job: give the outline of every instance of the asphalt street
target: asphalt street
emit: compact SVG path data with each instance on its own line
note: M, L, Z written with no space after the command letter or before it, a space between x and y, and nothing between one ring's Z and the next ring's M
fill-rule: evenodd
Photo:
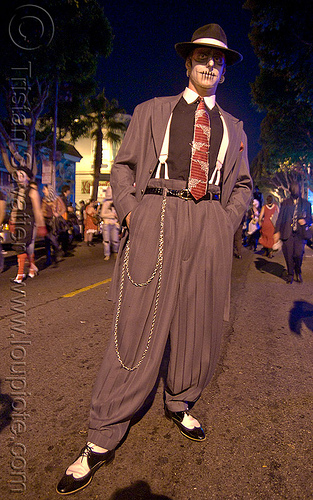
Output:
M244 248L242 260L233 260L231 321L224 324L224 337L219 364L212 382L194 408L193 413L202 423L207 435L205 443L188 441L163 415L163 391L167 360L166 352L155 389L142 413L135 419L123 444L118 448L113 464L98 471L88 488L71 497L83 500L258 500L311 500L313 496L313 363L313 250L306 246L303 268L304 283L287 285L283 279L284 261L281 251L270 260L261 254L259 246L257 254ZM39 247L36 252L40 273L32 281L29 277L21 286L12 284L16 271L15 257L8 253L4 272L0 276L0 419L0 498L4 500L54 500L61 498L54 489L63 473L85 443L91 390L109 335L113 314L112 304L106 299L115 260L103 261L103 245L99 242L93 247L86 247L84 243L77 244L70 256L62 260L57 267L44 268L44 255Z

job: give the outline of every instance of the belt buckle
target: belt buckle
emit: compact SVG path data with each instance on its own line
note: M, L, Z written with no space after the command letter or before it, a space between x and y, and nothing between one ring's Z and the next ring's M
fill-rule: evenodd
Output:
M178 193L178 197L184 200L191 200L192 198L190 193L188 189L187 188L180 190Z

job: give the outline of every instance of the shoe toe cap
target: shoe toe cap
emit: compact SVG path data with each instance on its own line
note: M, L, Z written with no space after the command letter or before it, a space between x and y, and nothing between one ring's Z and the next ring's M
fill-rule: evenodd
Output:
M60 494L66 495L79 490L83 488L88 485L92 477L90 473L83 477L76 480L72 474L69 475L65 473L60 481L57 486L56 491Z
M185 427L181 426L181 432L182 434L190 439L197 441L204 441L206 438L205 434L202 428L203 427L194 427L193 429L189 429Z

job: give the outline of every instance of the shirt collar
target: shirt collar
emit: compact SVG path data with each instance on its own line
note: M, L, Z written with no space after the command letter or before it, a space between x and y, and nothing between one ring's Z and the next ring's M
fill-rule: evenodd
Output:
M198 99L199 95L188 87L186 87L184 93L183 92L183 97L188 104L190 104L194 102ZM211 110L215 105L215 95L211 95L213 96L204 97L204 100L207 107Z

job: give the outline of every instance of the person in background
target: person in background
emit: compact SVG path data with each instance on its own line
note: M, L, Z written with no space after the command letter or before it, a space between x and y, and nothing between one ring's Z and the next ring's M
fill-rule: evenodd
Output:
M110 174L114 205L124 232L113 275L110 296L117 303L112 328L112 335L93 390L90 412L88 441L73 464L67 469L57 487L58 494L67 495L86 487L99 467L112 461L116 448L126 434L132 418L142 406L155 385L166 346L170 338L170 356L164 398L164 416L178 427L180 434L192 441L203 442L206 436L200 422L191 414L191 410L212 378L218 361L223 328L223 318L228 318L234 232L239 225L251 197L252 184L247 157L247 141L242 122L217 106L215 96L218 85L225 80L226 68L242 60L242 55L228 47L226 35L218 24L208 24L195 31L190 42L176 43L176 51L184 60L189 86L177 96L154 98L137 106Z
M84 237L84 231L85 219L84 214L86 206L86 205L83 199L79 203L79 223L81 238L83 241Z
M35 259L34 248L36 235L40 237L46 236L47 232L41 208L41 204L37 186L33 179L33 175L30 169L21 165L15 171L14 176L17 183L18 189L15 194L12 211L10 217L10 224L12 235L14 241L13 248L16 250L18 259L18 270L16 278L13 280L17 283L21 283L26 276L24 269L26 260L28 260L29 266L28 276L33 279L39 271L35 263Z
M69 202L70 190L70 186L66 184L62 186L61 191L61 195L60 195L64 204L66 208L66 210L65 212L67 215L68 211ZM61 215L67 220L67 218L65 214L64 214Z
M312 237L312 218L311 205L308 201L301 197L301 191L300 184L296 181L290 182L290 197L284 200L281 205L275 228L274 239L275 244L280 238L282 241L282 248L287 268L287 275L286 284L292 284L295 277L299 283L303 283L302 272L302 264L304 252L305 241Z
M85 239L84 239L88 246L93 246L93 237L96 232L97 234L99 222L100 219L98 215L99 207L98 203L94 200L91 200L87 205L85 209Z
M258 186L256 185L255 185L253 194L253 198L258 200L259 204L259 211L260 211L264 203L264 200L263 195Z
M80 237L80 232L79 221L76 212L75 208L74 208L72 203L70 202L68 206L68 222L70 238L70 243L74 240L78 240Z
M119 249L119 238L120 226L118 220L117 214L113 204L112 191L111 187L109 185L106 190L105 197L103 204L101 208L100 216L103 222L102 227L102 232L104 248L104 260L109 260L111 253L111 248L113 253L116 256Z
M55 265L57 264L58 250L59 252L58 231L59 225L58 220L66 210L62 197L58 196L51 185L44 185L43 190L42 210L47 230L47 234L45 237L46 259L46 266L52 265L52 261ZM51 254L51 248L53 251Z
M59 233L59 241L61 245L63 253L65 257L69 255L69 244L70 240L68 230L68 225L64 224ZM70 193L70 186L66 184L62 186L61 190L61 194L60 196L63 202L65 207L65 211L62 215L63 218L67 223L68 219L69 197Z
M259 218L259 202L257 199L253 199L252 206L248 212L248 218L247 241L247 246L255 251L257 250L258 241L260 233Z
M5 218L6 206L6 199L4 195L0 189L0 227L3 223ZM4 266L4 257L1 243L1 239L0 242L0 274L3 270Z
M261 230L261 235L258 242L262 245L266 252L266 254L269 258L273 258L274 232L279 210L277 205L274 202L272 195L268 195L266 204L262 206L260 213L259 219L259 223Z

